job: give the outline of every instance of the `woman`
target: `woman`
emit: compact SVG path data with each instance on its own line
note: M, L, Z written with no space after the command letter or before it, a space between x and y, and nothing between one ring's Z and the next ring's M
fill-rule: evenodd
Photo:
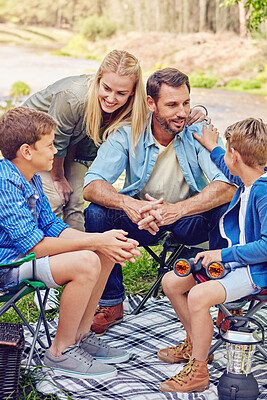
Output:
M62 217L64 221L73 228L83 231L84 227L83 211L84 207L83 194L83 179L88 167L95 157L97 152L97 148L109 133L124 125L131 125L133 134L132 151L138 141L143 125L147 123L147 114L146 95L142 79L142 73L139 60L133 55L123 50L112 50L104 59L95 75L88 76L84 75L68 77L58 81L30 97L23 105L49 114L57 120L58 126L55 132L55 145L57 151L52 171L42 173L43 188L56 215ZM205 119L205 115L199 110L194 110L188 124Z

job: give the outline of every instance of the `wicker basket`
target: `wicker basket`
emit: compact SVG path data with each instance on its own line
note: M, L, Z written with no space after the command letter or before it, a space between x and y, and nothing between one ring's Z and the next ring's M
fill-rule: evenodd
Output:
M19 393L18 383L19 379L21 359L24 346L24 341L23 326L20 324L16 324L0 322L0 399L18 399Z

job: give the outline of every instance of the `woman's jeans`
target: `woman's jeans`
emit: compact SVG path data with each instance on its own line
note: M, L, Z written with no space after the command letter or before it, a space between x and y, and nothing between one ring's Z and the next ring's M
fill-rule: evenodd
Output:
M227 246L226 240L222 238L219 232L219 219L224 214L227 209L229 204L225 204L203 213L197 214L190 216L184 217L169 225L161 226L158 233L154 236L146 230L139 230L137 225L130 220L124 211L106 208L92 203L85 211L85 228L86 232L103 232L113 229L122 229L128 232L128 237L137 240L140 246L152 245L157 243L158 238L166 231L171 231L179 243L187 245L194 245L209 241L209 249L219 249ZM125 298L125 292L123 284L123 278L121 264L115 264L107 282L105 289L101 298L99 304L103 306L113 306L122 302Z

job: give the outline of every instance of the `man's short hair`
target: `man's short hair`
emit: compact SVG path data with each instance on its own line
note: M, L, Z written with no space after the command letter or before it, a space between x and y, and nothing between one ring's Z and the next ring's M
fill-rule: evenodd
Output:
M16 158L16 154L22 144L34 145L43 135L50 134L52 130L57 127L56 121L48 114L24 107L17 107L8 111L0 117L0 150L5 158L9 160Z
M237 122L229 126L226 130L224 135L227 141L227 147L229 150L233 148L238 151L242 158L243 162L247 165L251 167L258 165L265 166L267 159L267 125L260 119L251 118L247 118L247 119Z
M157 103L161 86L164 82L167 85L174 87L179 87L186 84L190 94L190 87L189 80L188 76L183 73L177 69L168 67L157 71L150 76L147 81L146 89L147 91L147 95L151 96L156 103Z

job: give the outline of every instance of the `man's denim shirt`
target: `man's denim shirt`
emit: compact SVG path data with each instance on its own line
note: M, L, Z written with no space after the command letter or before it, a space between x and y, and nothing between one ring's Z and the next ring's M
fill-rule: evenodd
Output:
M126 175L124 187L121 192L132 197L138 194L146 184L152 172L158 156L159 150L154 140L151 129L151 118L150 118L148 134L146 127L135 149L133 154L131 150L131 127L127 126L120 128L114 133L110 134L106 142L102 144L98 151L97 157L91 166L90 170L86 173L84 186L95 180L104 180L113 184L126 168ZM208 183L216 180L230 183L223 173L221 172L211 160L209 151L205 148L192 136L192 131L201 136L203 123L198 123L185 128L181 133L176 135L174 141L174 148L185 179L190 188L190 195L199 193ZM221 139L219 138L219 145L224 147Z

